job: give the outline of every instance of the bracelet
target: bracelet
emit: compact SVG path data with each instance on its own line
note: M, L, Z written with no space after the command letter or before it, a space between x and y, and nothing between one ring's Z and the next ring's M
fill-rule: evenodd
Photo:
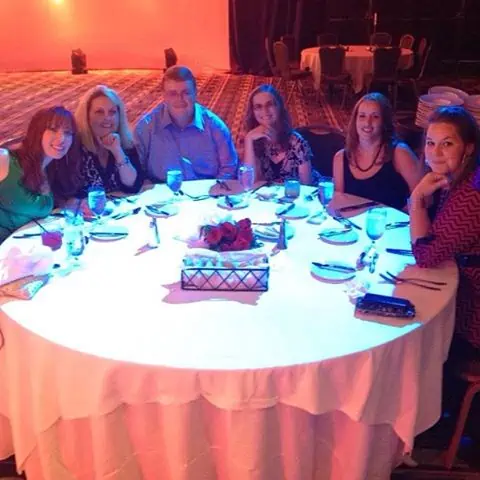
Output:
M120 168L129 165L130 167L131 163L127 155L124 154L123 160L121 162L117 162L116 164L117 168Z

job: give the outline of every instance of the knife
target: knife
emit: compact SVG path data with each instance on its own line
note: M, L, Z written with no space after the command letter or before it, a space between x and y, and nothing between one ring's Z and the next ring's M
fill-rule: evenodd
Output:
M36 233L29 233L14 235L13 238L17 239L28 238L33 237L40 236L43 234L40 232Z
M389 253L401 255L409 255L413 256L413 252L411 250L405 249L387 248L386 247L386 252Z
M341 230L328 230L320 233L319 236L320 237L325 237L327 238L348 233L352 231L352 229L351 227L347 227Z
M396 221L398 222L387 223L386 228L387 230L405 227L409 226L409 221Z
M353 205L352 205L341 207L336 210L340 212L345 212L354 211L360 209L367 208L379 205L379 203L375 201L370 201L362 203Z
M346 273L352 273L356 272L356 268L345 266L325 263L312 262L312 266L313 265L319 268L329 270L341 272Z
M348 225L358 230L362 230L362 228L358 225L352 221L348 218L344 217L340 214L336 214L333 218L340 223L341 223L344 225Z
M295 208L295 204L293 203L289 205L289 206L282 210L278 212L277 211L277 215L284 215L289 212L294 208Z
M233 202L231 200L227 194L225 197L226 204L227 202L228 207L233 208L234 206Z

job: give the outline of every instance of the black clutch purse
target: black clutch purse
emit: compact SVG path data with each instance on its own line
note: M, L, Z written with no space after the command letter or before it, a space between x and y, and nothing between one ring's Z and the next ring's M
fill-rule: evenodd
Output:
M376 315L399 318L407 318L409 319L415 317L415 306L407 299L396 297L367 293L365 296L357 299L355 313Z

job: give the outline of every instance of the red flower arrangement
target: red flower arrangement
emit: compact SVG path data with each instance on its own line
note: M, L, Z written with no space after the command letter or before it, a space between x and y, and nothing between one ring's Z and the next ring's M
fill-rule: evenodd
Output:
M209 249L219 251L232 251L247 250L256 247L257 243L251 227L251 221L248 217L237 222L226 221L216 225L208 225L201 227L201 236Z

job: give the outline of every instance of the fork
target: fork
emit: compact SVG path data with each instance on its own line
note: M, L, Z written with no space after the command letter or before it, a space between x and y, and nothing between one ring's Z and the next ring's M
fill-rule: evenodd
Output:
M401 284L405 283L417 286L426 289L437 291L441 291L441 288L433 286L431 286L411 280L407 280L394 276L388 272L386 272L386 274L384 274L380 273L379 276L386 281L393 284ZM390 275L390 276L385 275L387 274Z
M206 194L196 196L187 193L180 189L178 193L187 197L194 201L197 201L206 199L210 198L210 195Z
M225 181L221 179L217 179L216 182L216 184L220 186L220 188L227 191L231 191L231 187Z
M304 196L304 200L309 202L314 200L316 197L318 193L318 188L314 190L309 194L307 194Z

